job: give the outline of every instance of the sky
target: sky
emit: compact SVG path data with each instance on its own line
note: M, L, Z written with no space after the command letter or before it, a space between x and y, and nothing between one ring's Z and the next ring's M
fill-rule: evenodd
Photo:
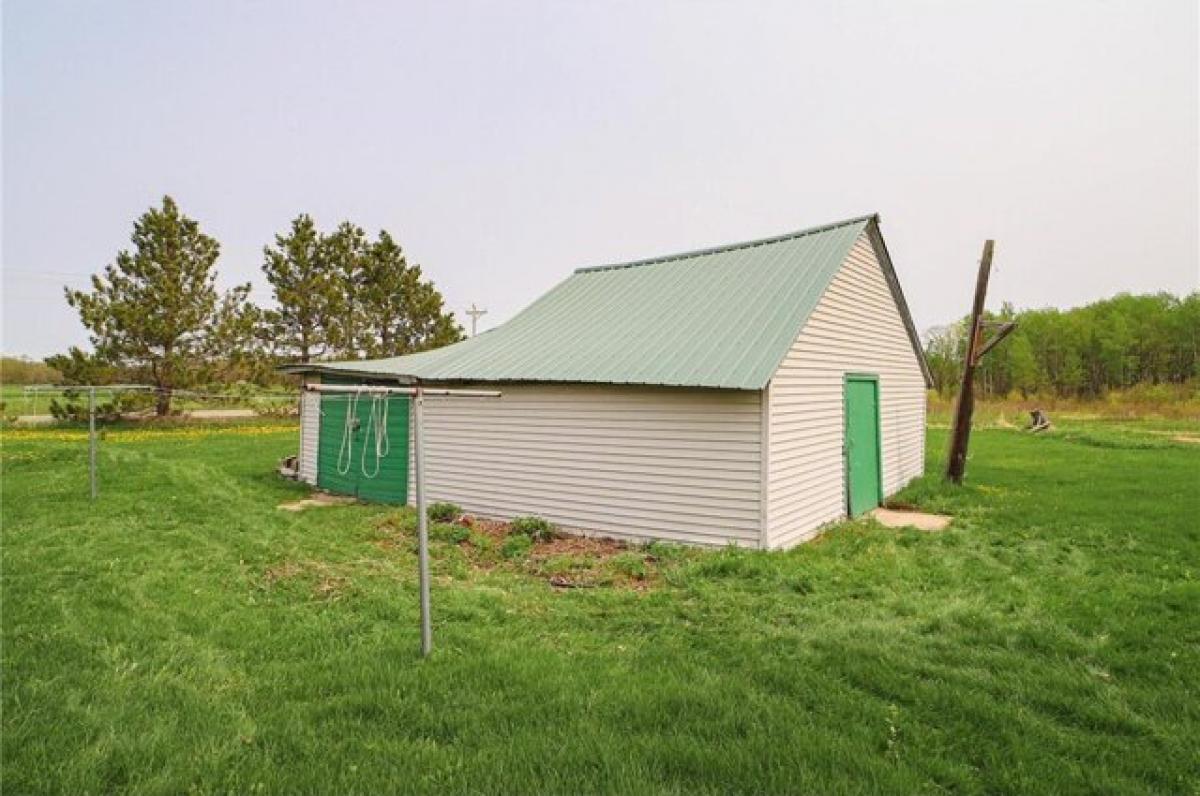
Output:
M133 220L168 193L221 244L220 284L252 282L254 301L270 304L261 250L302 211L328 230L343 220L391 232L440 288L459 319L472 301L487 309L480 330L504 321L580 266L617 262L761 237L876 212L918 329L942 324L967 313L983 239L997 240L989 306L1071 307L1123 291L1186 293L1200 288L1200 22L1195 0L940 2L648 2L315 2L308 0L162 2L5 0L2 9L3 352L39 357L87 343L87 333L62 297L62 285L80 286L128 246Z

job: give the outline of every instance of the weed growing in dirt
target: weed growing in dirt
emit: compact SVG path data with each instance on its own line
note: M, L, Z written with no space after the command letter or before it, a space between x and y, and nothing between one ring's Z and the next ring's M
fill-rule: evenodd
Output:
M454 503L444 502L436 502L427 506L427 515L430 521L435 522L450 522L462 515L462 508Z
M509 525L512 533L523 535L534 541L548 541L556 536L556 531L553 525L546 519L536 516L520 516L514 518Z

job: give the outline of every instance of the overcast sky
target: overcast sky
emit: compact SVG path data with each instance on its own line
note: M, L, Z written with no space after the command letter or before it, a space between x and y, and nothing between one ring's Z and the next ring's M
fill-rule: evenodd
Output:
M81 285L128 243L133 219L168 192L222 244L221 282L253 281L256 301L267 302L260 250L301 211L327 229L348 218L373 232L386 227L436 282L458 315L473 301L490 310L480 328L503 322L575 268L749 239L877 211L919 329L965 314L982 241L998 240L990 305L1070 306L1123 291L1192 291L1200 286L1198 27L1196 0L1045 2L493 2L59 2L7 0L3 7L3 351L40 356L86 342L86 334L62 298L62 284Z

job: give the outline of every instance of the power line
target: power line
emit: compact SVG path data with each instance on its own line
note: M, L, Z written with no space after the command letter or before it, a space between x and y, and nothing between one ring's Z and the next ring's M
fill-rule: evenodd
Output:
M6 269L2 270L5 276L12 275L47 278L56 280L62 277L89 279L94 275L89 273L59 271L47 270Z

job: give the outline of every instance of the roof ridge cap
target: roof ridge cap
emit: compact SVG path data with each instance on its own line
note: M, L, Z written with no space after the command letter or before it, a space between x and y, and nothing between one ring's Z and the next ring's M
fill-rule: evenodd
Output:
M878 224L879 218L878 212L778 235L704 248L667 255L624 262L575 268L574 274L580 274L652 265L775 243L825 232L838 228L864 222L874 221Z

